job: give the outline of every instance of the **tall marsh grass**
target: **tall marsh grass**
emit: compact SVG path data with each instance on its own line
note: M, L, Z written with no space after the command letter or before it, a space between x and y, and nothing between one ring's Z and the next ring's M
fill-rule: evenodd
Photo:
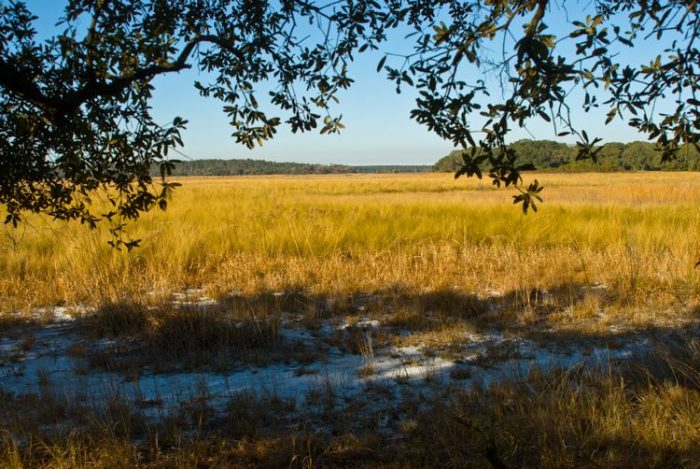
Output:
M86 336L125 340L103 352L77 347L71 352L87 354L91 366L135 376L146 366L155 371L176 371L180 365L223 370L240 357L311 363L319 359L317 352L280 339L284 313L303 309L310 330L332 314L393 314L380 319L389 332L411 329L403 344L429 348L459 343L484 320L488 328L504 324L541 324L542 315L563 325L603 327L599 340L611 334L606 319L650 325L698 314L700 272L695 268L700 242L700 173L637 173L633 174L536 174L547 188L539 212L525 216L510 203L511 192L476 181L453 180L450 174L286 177L184 178L168 211L151 213L130 227L131 236L142 239L142 247L127 253L109 248L107 232L33 217L19 227L0 226L0 313L56 304L96 306L95 314L85 319ZM390 413L398 428L388 437L373 410L352 405L334 407L334 387L327 374L314 394L324 407L318 415L295 408L296 403L274 396L234 395L222 415L212 411L204 400L197 400L163 422L148 423L139 410L117 399L105 410L88 402L63 401L46 380L39 395L18 396L0 391L0 467L462 467L627 467L632 466L697 467L700 456L700 346L695 325L654 345L652 351L606 367L542 371L536 368L527 376L467 389L448 387L433 399L402 392L402 402ZM353 321L330 340L333 346L365 357L362 377L373 375L372 356L391 339ZM545 327L538 332L549 337L587 339L584 334ZM0 331L25 324L14 315L0 314ZM199 290L221 301L206 308L196 302ZM469 378L462 368L454 368L452 379Z
M448 289L479 294L490 291L511 292L553 288L563 284L605 284L616 304L670 308L695 302L698 291L698 274L694 267L700 241L700 175L689 173L636 173L632 174L533 174L546 186L540 212L525 215L510 203L511 191L494 189L487 183L474 180L453 180L450 174L277 177L184 178L167 212L154 211L130 227L130 236L142 239L142 246L130 252L118 252L108 247L106 229L92 231L78 224L57 223L34 215L16 229L4 224L0 229L0 309L7 311L60 303L87 304L158 300L184 288L201 287L216 298L233 291L247 294L294 289L341 298L349 294L398 288L410 292Z

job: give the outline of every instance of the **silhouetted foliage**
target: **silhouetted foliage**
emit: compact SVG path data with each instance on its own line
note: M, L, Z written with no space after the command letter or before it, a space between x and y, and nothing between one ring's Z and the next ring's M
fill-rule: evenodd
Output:
M351 84L346 65L360 47L372 47L383 38L388 16L374 5L345 1L325 6L303 1L193 0L66 0L60 33L40 41L32 23L36 19L23 0L11 0L0 5L0 202L7 211L5 222L17 225L24 211L43 212L62 220L77 219L93 227L101 220L111 221L115 245L122 244L123 223L156 206L164 209L175 183L166 181L174 166L167 158L171 149L181 144L180 133L186 122L178 117L163 127L153 120L150 107L154 78L196 66L208 81L194 83L201 95L222 100L237 142L251 147L273 137L282 119L269 115L259 106L256 83L271 83L270 102L287 113L286 123L296 132L319 128L321 133L334 133L344 126L328 112L329 103L337 101L336 93ZM151 167L159 166L160 180L151 177ZM127 249L138 241L128 241Z
M518 148L505 144L512 129L539 118L551 123L560 136L574 134L578 139L576 159L596 158L602 150L599 139L578 128L571 119L571 96L581 95L583 113L601 107L609 122L619 118L658 144L664 162L675 159L683 145L697 145L700 134L700 83L697 79L699 17L696 1L598 0L575 6L570 21L553 31L546 22L561 19L557 11L571 4L546 0L328 0L283 0L279 2L240 0L66 0L59 33L40 40L33 26L34 17L23 0L8 0L0 8L0 203L7 209L6 223L18 224L24 211L43 212L59 219L76 219L93 226L102 219L112 221L117 244L123 223L156 206L165 207L174 184L166 182L173 165L167 160L169 150L181 143L182 117L162 127L153 120L149 106L155 77L197 67L206 81L194 83L201 95L221 100L232 125L234 140L250 148L272 138L283 121L295 131L337 132L344 127L339 116L329 113L338 91L351 86L348 65L358 53L378 48L394 28L416 40L410 54L387 54L376 65L398 88L414 87L418 97L410 117L464 150L456 176L488 174L496 185L516 186L522 194L537 195L540 186L524 184L519 173L532 165L520 162ZM641 65L628 63L628 50L643 43L658 46ZM502 80L502 96L497 98L483 80L486 72L496 73ZM271 107L260 105L260 83L265 83ZM149 172L152 166L160 166L160 182L154 181ZM92 203L97 189L107 204Z

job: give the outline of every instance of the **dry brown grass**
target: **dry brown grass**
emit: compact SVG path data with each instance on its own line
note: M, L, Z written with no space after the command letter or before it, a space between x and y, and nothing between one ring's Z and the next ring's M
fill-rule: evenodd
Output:
M328 338L328 345L366 358L361 374L371 382L373 352L386 344L416 345L433 354L448 354L471 335L494 327L544 340L609 340L611 325L619 330L678 325L698 319L699 273L694 267L700 241L700 174L640 173L636 174L536 174L547 187L540 212L525 217L508 203L511 194L476 181L453 181L451 175L268 177L186 179L167 213L151 213L132 227L132 236L143 238L143 247L129 253L109 250L104 233L36 218L16 230L5 225L0 240L0 311L29 313L37 306L68 303L97 306L96 314L80 319L89 338L114 338L115 347L97 353L86 345L73 350L95 366L138 376L143 366L166 372L172 367L227 368L233 360L295 360L309 365L327 352L278 340L282 313L300 314L302 324L312 331L324 320L345 320L349 327ZM388 435L358 402L339 405L338 385L327 375L299 367L300 373L318 373L318 385L304 396L321 407L309 413L276 396L236 395L222 415L211 410L205 398L192 400L166 422L148 423L135 406L116 398L105 408L92 408L89 402L69 402L54 393L48 373L37 396L0 395L0 467L361 467L614 466L697 467L700 424L700 356L696 333L657 345L657 351L612 371L579 369L531 373L529 377L462 392L450 388L432 398L406 395L393 413L398 421ZM210 307L173 303L173 294L195 286L220 302ZM25 334L26 316L0 315L0 332ZM454 380L470 379L470 369L457 366L449 373ZM357 321L378 318L383 326L375 329ZM381 400L381 389L365 390ZM512 354L505 346L492 354Z
M348 296L364 292L378 292L391 296L394 290L420 300L415 309L473 309L473 304L430 298L426 292L452 291L464 295L485 295L494 290L510 296L514 308L531 306L534 291L555 291L563 285L604 284L607 294L603 307L610 313L637 321L648 320L648 310L682 309L697 301L698 275L693 268L700 240L697 227L700 223L700 176L693 173L639 173L631 174L536 174L547 187L540 213L524 216L508 203L511 194L476 181L452 181L450 174L416 175L214 178L186 179L167 213L151 213L132 228L132 236L143 238L143 247L129 253L112 251L107 245L104 231L88 231L78 225L59 225L36 217L16 230L4 225L0 263L0 295L5 310L60 303L77 304L160 301L187 287L202 287L214 298L237 292L249 298L265 291L303 292L307 297L322 296L333 301L306 305L308 313L323 316L342 308ZM568 299L566 318L585 318L596 312L596 301L580 301L575 291ZM566 294L556 303L559 308L567 301Z
M274 396L234 395L223 417L191 409L161 425L146 424L119 400L100 412L54 400L48 395L38 400L24 401L6 396L0 404L3 431L0 446L0 464L4 467L190 467L194 466L285 467L555 467L627 467L631 465L647 467L696 467L700 456L700 353L699 339L679 334L670 337L650 355L637 357L617 371L572 369L543 373L534 369L527 378L495 384L489 388L447 393L445 398L421 399L422 405L407 400L399 411L395 434L388 435L363 422L359 427L353 408L330 408L317 416L294 417L294 403ZM62 432L46 431L58 421L63 422ZM330 430L321 430L320 422L329 422ZM73 430L67 431L66 422L72 422Z
M201 367L219 369L225 369L237 361L243 361L252 351L273 346L279 339L280 322L279 313L273 314L269 310L251 309L245 312L218 305L205 307L193 305L162 304L158 306L125 303L104 305L96 313L78 322L85 334L92 338L115 338L120 339L108 348L95 350L82 347L73 351L73 355L85 358L94 366L112 371L132 373L145 366L158 370L177 368Z

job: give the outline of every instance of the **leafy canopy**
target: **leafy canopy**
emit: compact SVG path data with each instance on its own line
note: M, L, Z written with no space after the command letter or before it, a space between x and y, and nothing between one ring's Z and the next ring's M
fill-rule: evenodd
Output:
M17 224L25 211L46 213L61 220L76 219L93 227L103 219L111 223L115 246L120 243L124 222L156 206L164 208L175 184L166 179L173 167L167 152L180 144L186 120L177 117L164 127L153 120L149 104L155 77L195 67L210 79L193 84L202 95L219 99L232 124L234 140L250 148L272 138L284 122L295 132L312 131L332 133L344 128L339 116L331 113L338 91L352 85L349 66L357 53L377 49L392 51L386 37L391 30L408 33L414 48L408 55L386 54L376 68L401 88L412 87L418 99L410 117L464 150L456 175L482 176L483 167L495 184L517 187L515 201L531 207L542 189L536 182L526 185L519 174L532 166L519 164L517 147L505 145L511 131L537 118L551 123L559 134L577 136L578 158L597 157L599 139L577 128L571 117L571 96L580 93L584 112L603 107L609 121L620 118L658 144L663 161L675 158L680 148L698 144L700 99L697 80L699 19L697 1L597 0L587 3L544 0L276 0L67 0L59 34L40 40L32 22L36 19L23 0L8 0L0 5L0 200L7 213L5 222ZM663 47L642 64L626 63L627 52L650 40ZM273 89L266 98L280 112L266 113L260 104L260 88ZM501 78L501 96L495 96L483 77L490 73ZM560 22L567 7L576 9L568 23L551 28L547 21ZM150 168L159 165L161 178L151 178Z

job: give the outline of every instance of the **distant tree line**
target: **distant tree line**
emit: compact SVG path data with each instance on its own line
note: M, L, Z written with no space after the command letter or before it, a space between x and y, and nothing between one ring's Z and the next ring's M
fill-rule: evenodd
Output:
M330 165L287 162L278 162L248 159L203 159L176 162L172 174L178 176L221 176L244 175L264 175L287 174L295 175L316 174L380 173L402 173L427 172L432 171L432 167L427 165L390 165L356 166L332 164Z
M673 171L700 170L700 153L691 145L684 146L680 151L676 160L661 163L661 155L654 143L640 142L622 143L614 142L598 147L595 161L588 159L577 161L578 148L574 145L545 140L521 140L508 145L518 154L518 164L525 167L532 166L537 169L568 171L595 171L604 172L621 171L658 170ZM432 166L424 165L370 165L360 166L333 164L317 164L244 159L208 159L180 161L175 164L172 174L178 176L217 176L289 174L294 175L319 174L386 173L412 173L436 171L441 172L456 172L463 163L461 151L457 150L443 157ZM487 169L488 163L485 163L483 169Z
M537 169L543 169L567 171L601 171L605 172L620 171L636 171L641 170L656 171L660 170L675 171L700 170L700 153L691 145L685 145L679 150L677 159L670 161L662 162L662 154L653 143L642 142L638 141L629 143L612 142L595 148L595 161L588 159L576 161L579 150L577 146L546 140L520 140L509 145L509 149L515 150L518 156L518 164L522 166L533 166ZM438 161L432 168L436 171L454 172L458 170L463 162L461 151L454 151ZM485 163L483 169L487 169L488 163Z

